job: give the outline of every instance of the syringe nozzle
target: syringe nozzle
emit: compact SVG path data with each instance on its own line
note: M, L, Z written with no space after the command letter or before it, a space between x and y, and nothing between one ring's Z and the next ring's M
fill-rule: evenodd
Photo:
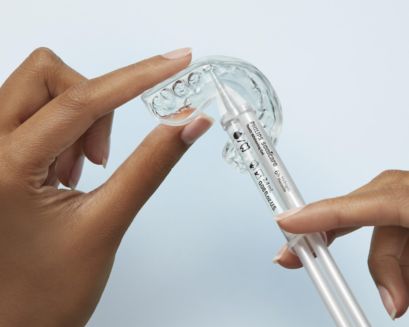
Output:
M232 88L228 86L223 84L216 75L211 69L210 74L214 82L220 98L226 112L235 115L237 115L245 111L246 103L244 99L236 92Z

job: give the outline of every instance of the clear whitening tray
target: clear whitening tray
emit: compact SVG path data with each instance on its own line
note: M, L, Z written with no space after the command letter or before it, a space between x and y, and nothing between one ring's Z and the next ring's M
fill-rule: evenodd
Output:
M276 151L274 144L281 128L282 122L281 108L275 92L267 78L255 67L241 60L227 57L211 56L194 62L187 68L144 93L142 99L154 115L161 123L175 126L184 125L190 122L203 111L207 103L213 99L219 99L220 122L230 138L223 150L224 159L242 171L247 170L274 215L281 213L292 208L303 206L305 202ZM320 233L297 235L283 231L289 246L298 256L309 275L337 326L348 327L353 326L366 327L370 325L333 259Z

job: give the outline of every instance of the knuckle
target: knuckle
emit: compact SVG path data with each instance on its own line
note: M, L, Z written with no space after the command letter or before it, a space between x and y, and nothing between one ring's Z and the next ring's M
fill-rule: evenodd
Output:
M409 186L408 186L404 184L395 183L391 183L386 186L384 190L388 193L391 198L391 200L398 201L396 202L401 203L408 202L409 198Z
M30 54L29 58L31 62L36 69L41 71L49 69L60 63L61 63L61 59L50 49L45 47L41 47L36 49Z
M367 261L367 265L370 272L372 276L375 274L376 270L376 268L378 265L379 259L378 261L377 257L372 254L371 253L368 257Z
M382 255L375 253L370 253L367 260L367 265L370 273L372 277L375 281L377 281L380 275L380 271L384 270L386 266L387 267L390 266L398 259L390 255Z
M393 225L398 225L407 227L407 219L409 211L409 186L404 184L394 183L390 183L376 190L373 194L375 199L377 200L376 203L379 210L384 210L385 207L390 208L387 210L385 210L384 216L388 215Z
M401 185L394 185L392 188L392 193L393 201L395 201L397 209L397 213L399 218L399 224L403 226L407 226L407 221L406 217L408 217L409 207L409 186L399 184Z
M371 249L367 259L367 263L370 273L371 271L372 276L376 273L380 266L390 263L391 257L389 256L384 256L380 255L380 253L372 248Z
M92 103L93 93L91 88L89 85L88 81L84 81L70 87L58 100L60 105L64 107L64 110L74 110L79 112L81 108L87 107ZM90 110L86 110L86 112L90 112Z
M142 72L145 71L149 71L154 70L158 68L158 64L149 59L146 59L132 65L133 68Z
M327 199L319 201L318 203L324 211L328 216L328 223L331 229L343 227L349 223L349 219L350 215L354 210L354 206L349 196L348 195L342 196Z
M373 181L380 182L388 183L393 182L397 182L401 181L407 176L407 172L400 170L396 170L390 169L392 170L386 170L380 173Z
M340 214L345 211L346 207L349 205L348 201L344 201L344 197L337 197L335 198L331 198L323 200L322 201L321 205L326 208L330 209L331 213L337 220L340 218Z

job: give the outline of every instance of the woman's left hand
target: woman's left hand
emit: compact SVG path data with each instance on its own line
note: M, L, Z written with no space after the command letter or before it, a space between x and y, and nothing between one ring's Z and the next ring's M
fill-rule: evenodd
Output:
M384 305L392 319L402 316L409 306L409 171L389 170L383 172L367 184L347 195L310 204L299 210L288 211L276 217L281 228L289 232L296 233L326 232L328 243L332 243L336 238L351 232L363 226L375 226L372 239L368 263L372 277L378 289ZM298 268L302 266L297 256L291 252L284 246L273 261L287 268Z

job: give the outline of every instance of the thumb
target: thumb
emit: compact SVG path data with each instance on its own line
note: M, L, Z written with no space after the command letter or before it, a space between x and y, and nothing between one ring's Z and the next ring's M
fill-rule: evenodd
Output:
M202 135L211 127L213 120L209 117L202 114L189 124L181 127L160 125L151 132L134 152L118 169L106 183L90 194L86 205L80 206L85 209L88 222L93 231L102 229L103 235L116 235L122 237L136 214L158 187L173 167L194 141Z

